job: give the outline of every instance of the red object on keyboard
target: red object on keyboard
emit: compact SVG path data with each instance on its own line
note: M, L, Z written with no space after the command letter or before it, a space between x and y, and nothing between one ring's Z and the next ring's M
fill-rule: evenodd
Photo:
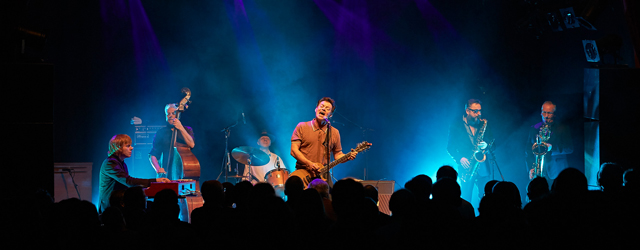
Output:
M160 191L166 189L171 189L176 192L177 196L185 196L191 194L196 191L196 180L175 180L177 181L172 181L168 183L156 182L152 182L149 187L150 188L145 189L145 193L147 197L154 197Z

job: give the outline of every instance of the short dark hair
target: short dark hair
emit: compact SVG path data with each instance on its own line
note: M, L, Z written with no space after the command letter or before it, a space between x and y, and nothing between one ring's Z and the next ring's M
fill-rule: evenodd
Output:
M333 114L336 108L335 102L332 98L328 97L324 97L317 101L316 108L321 102L325 101L328 102L332 104L332 108L331 113Z
M458 175L457 171L451 166L447 165L442 165L438 170L436 174L436 179L439 180L443 178L450 178L456 180Z
M472 104L476 104L476 103L481 105L483 103L480 100L476 99L471 99L467 100L467 101L465 105L465 109L469 108Z

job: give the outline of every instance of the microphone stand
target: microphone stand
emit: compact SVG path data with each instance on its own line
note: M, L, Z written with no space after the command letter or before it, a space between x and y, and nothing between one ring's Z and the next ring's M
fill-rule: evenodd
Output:
M327 125L327 131L325 141L326 152L327 162L327 166L331 161L331 154L330 150L331 136L331 125L328 118L326 119ZM331 189L333 185L333 181L331 178L333 177L332 173L332 169L330 169L327 173L327 179L329 182L329 186Z
M495 166L499 173L501 177L502 181L506 181L505 180L503 176L496 160L496 159L493 148L494 145L492 140L490 147L489 145L488 149L490 156L491 154L490 160Z
M80 192L79 194L78 186L75 181L74 176L75 175L74 173L75 171L73 169L69 168L63 170L68 172L73 184L78 196L78 199L81 199Z
M231 172L230 158L230 154L228 150L228 139L230 135L230 129L234 127L238 124L238 123L237 119L236 122L232 125L225 127L220 131L225 133L225 152L223 157L224 161L223 159L222 169L219 175L216 179L217 180L219 179L223 172L224 170L225 176L225 182L229 181L228 180L228 172Z

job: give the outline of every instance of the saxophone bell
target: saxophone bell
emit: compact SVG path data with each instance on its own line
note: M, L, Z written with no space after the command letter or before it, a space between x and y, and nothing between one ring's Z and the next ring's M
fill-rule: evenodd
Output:
M547 153L549 149L547 142L550 138L551 132L548 124L544 124L540 129L538 135L536 135L536 142L532 146L532 151L536 158L533 164L532 168L534 172L532 176L539 176L544 177L544 157Z

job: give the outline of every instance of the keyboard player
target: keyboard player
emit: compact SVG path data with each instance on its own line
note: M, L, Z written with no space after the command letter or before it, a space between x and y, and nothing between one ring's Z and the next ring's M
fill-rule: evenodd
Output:
M100 170L99 185L99 212L102 213L109 205L109 199L113 191L118 190L125 190L130 187L139 186L148 187L151 182L160 182L167 183L171 181L166 178L146 179L142 179L131 177L128 172L128 168L124 161L127 158L131 157L133 148L131 138L125 134L119 134L114 136L113 136L109 142L108 157L103 162Z

